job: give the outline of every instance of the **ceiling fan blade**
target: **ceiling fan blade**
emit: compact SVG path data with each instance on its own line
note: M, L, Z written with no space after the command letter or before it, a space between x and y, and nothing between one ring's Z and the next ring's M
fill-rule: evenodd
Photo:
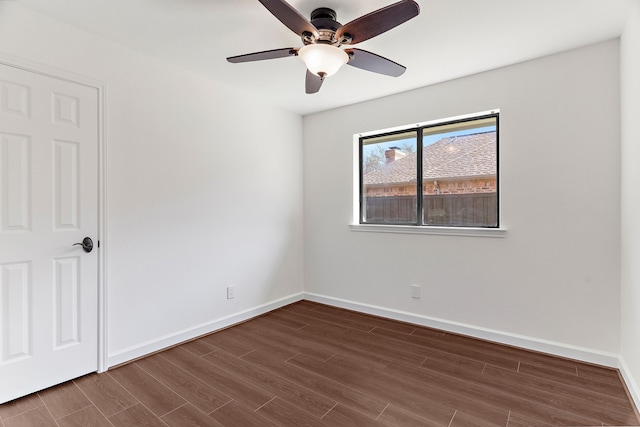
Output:
M238 63L256 61L264 60L273 59L297 55L297 48L280 48L282 49L277 49L246 54L230 57L227 58L227 61L233 63Z
M351 58L347 64L361 69L377 73L395 77L402 75L405 71L406 67L393 61L368 51L355 48L345 50Z
M362 42L385 32L401 24L418 15L420 9L418 4L412 0L403 0L382 8L368 14L362 16L344 25L336 31L336 38L340 41L344 36L351 39L342 44L354 44Z
M316 38L319 37L318 31L315 26L311 23L294 8L284 0L259 0L274 16L295 33L302 37L305 32L309 33Z
M305 89L307 94L317 93L320 89L324 80L324 77L320 77L307 70L306 74Z

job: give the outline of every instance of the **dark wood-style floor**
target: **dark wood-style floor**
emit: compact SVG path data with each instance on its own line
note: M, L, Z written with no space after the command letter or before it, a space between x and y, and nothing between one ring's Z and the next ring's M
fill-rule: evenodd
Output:
M574 426L639 425L640 421L617 371L412 325L303 301L277 310L247 322L100 374L93 374L0 406L0 426L244 426L531 426L554 425Z

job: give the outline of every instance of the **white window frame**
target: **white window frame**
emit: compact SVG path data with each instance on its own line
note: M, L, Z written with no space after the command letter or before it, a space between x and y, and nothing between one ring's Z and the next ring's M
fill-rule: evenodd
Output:
M465 120L490 115L500 114L499 108L486 111L411 124L353 134L353 203L352 210L353 214L352 221L349 225L350 230L356 232L367 232L413 234L447 235L477 237L506 237L507 230L501 207L503 198L502 198L500 186L498 186L498 216L500 220L499 227L458 227L436 226L405 225L369 224L360 224L360 161L359 148L360 138L387 133L399 132L419 127L432 126L447 122ZM500 156L498 156L498 171L500 171Z

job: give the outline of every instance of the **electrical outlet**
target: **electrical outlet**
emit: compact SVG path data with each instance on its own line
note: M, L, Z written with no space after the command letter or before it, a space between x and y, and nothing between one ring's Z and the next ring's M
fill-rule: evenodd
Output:
M235 296L235 287L233 286L228 286L227 289L227 299L233 299Z
M420 296L421 289L420 285L411 285L411 295L413 299L420 299L421 294Z

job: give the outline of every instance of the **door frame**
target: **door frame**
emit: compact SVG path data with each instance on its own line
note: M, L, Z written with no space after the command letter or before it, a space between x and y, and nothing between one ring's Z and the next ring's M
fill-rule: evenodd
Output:
M98 263L97 280L98 308L97 312L98 318L97 345L97 366L98 372L105 372L108 368L107 323L107 290L106 221L106 133L105 126L106 86L101 81L65 70L49 66L6 53L0 51L0 64L52 78L86 86L96 89L98 97L98 193L98 234L97 239L100 250L97 251Z

